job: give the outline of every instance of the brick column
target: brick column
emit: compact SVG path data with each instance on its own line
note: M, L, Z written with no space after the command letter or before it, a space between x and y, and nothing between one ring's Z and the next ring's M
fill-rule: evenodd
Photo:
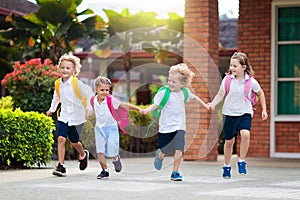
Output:
M260 84L265 94L268 114L270 114L270 83L271 79L270 74L270 68L271 64L270 60L271 56L271 0L256 1L250 0L240 0L240 15L238 21L238 50L246 53L255 72L255 77ZM261 107L258 103L253 119L252 123L250 144L248 154L250 156L269 157L270 141L270 123L269 119L265 121L261 121ZM239 141L238 143L237 149L239 153Z
M189 65L196 75L193 81L192 86L194 93L206 102L210 102L217 92L220 82L219 78L218 65L219 53L218 55L219 30L218 1L204 0L185 0L185 7L184 32L185 35L184 42L184 62ZM184 158L186 160L217 160L218 150L217 152L218 130L218 121L217 112L211 112L206 110L202 107L199 108L199 104L193 102L187 103L187 124L186 147Z

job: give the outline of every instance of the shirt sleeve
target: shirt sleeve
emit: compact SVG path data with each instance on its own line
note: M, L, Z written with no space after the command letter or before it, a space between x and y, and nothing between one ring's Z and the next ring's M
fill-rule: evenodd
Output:
M51 103L51 105L49 111L53 113L55 112L59 103L59 102L56 90L54 90L53 97Z
M252 82L251 83L251 87L253 91L257 93L257 91L258 93L261 89L260 85L257 80L253 78Z
M114 109L118 109L121 103L121 101L115 97L114 96L110 96L112 97L112 104Z
M162 90L158 92L157 92L154 97L154 103L155 105L159 105L160 103L161 102L166 90Z
M87 98L87 105L86 110L92 111L92 107L90 103L90 101L91 97L95 95L92 90L92 88L88 85L79 80L78 81L78 86L80 91L82 95L82 96Z

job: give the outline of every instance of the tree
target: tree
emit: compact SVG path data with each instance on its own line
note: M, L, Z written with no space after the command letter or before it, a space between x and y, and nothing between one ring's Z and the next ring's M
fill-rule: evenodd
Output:
M99 43L102 42L106 34L105 23L103 19L99 16L94 14L94 13L91 9L87 9L79 13L77 11L77 7L81 4L82 0L36 0L39 7L38 11L22 16L12 14L6 18L11 22L13 27L4 31L1 33L4 38L9 39L13 45L23 52L23 59L38 57L43 59L50 58L55 65L61 56L65 53L72 51L80 38L87 36ZM81 21L79 20L85 18Z
M143 50L157 54L158 61L163 55L164 59L168 52L175 43L179 45L179 41L183 38L178 32L182 33L183 29L183 18L174 13L169 13L169 19L165 20L160 20L156 19L157 14L154 12L140 12L132 15L126 7L121 13L111 10L103 9L108 19L108 37L102 44L98 46L98 50L94 51L96 54L101 55L104 51L107 55L111 48L112 49L116 47L120 48L124 54L124 69L126 73L126 81L127 99L130 99L130 70L132 69L131 60L131 52L134 44L138 44ZM173 31L168 30L170 27Z

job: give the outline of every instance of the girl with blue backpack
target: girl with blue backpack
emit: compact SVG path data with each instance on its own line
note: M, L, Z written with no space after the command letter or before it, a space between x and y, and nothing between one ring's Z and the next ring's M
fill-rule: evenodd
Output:
M231 178L231 158L236 137L238 133L241 135L240 153L237 165L239 174L246 174L246 163L245 159L247 154L250 142L250 132L252 119L254 112L253 106L255 103L258 97L262 108L262 112L261 114L262 120L266 120L268 116L266 109L266 102L264 93L256 79L254 79L254 73L247 57L246 54L239 52L235 52L231 58L229 72L227 76L225 76L221 84L219 91L211 103L209 103L211 109L215 109L215 106L222 101L225 96L222 112L224 119L223 129L225 141L224 150L224 156L225 162L223 168L223 178Z

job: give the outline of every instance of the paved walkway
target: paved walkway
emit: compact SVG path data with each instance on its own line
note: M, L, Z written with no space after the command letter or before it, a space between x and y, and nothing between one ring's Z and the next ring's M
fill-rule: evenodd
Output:
M169 156L165 159L163 169L159 171L154 170L152 163L154 158L126 158L122 159L123 165L123 170L120 174L114 172L112 164L109 165L111 174L110 179L104 180L97 180L96 176L99 172L99 166L96 160L90 160L88 168L84 171L80 171L76 161L67 161L67 177L56 177L51 175L52 171L51 166L55 164L54 162L47 167L41 169L0 171L0 200L28 199L33 200L37 199L41 200L68 199L107 199L153 200L168 199L177 200L182 199L186 200L193 199L220 199L224 200L229 199L233 200L248 199L300 199L300 159L294 159L247 158L248 175L244 176L237 174L237 166L233 166L232 175L232 179L223 179L221 176L221 169L223 162L223 158L221 155L218 162L201 162L195 161L193 162L183 161L180 171L185 179L181 182L174 182L169 180L172 167L172 160ZM233 158L234 163L237 158Z

